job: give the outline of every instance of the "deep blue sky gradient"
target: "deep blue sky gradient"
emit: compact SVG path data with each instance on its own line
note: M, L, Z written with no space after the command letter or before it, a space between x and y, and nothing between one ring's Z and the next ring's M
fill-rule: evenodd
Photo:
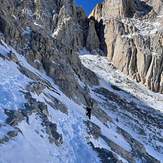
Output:
M75 0L77 5L80 6L82 6L85 10L87 15L91 14L90 13L97 3L102 2L102 0Z

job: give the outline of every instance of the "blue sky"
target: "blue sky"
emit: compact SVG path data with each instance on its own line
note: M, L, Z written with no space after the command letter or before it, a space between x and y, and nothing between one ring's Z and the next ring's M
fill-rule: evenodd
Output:
M77 4L78 5L83 6L83 7L85 10L87 14L88 16L89 14L93 8L94 8L97 3L102 2L102 0L75 0Z

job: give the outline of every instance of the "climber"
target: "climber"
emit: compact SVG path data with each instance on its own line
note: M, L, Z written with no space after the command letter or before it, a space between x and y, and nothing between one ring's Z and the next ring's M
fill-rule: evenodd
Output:
M11 60L12 56L12 50L10 50L8 54L8 56Z
M86 108L86 112L87 110L86 115L86 117L87 115L89 119L91 119L91 115L93 107L93 101L91 100L90 99L89 104Z
M90 120L91 118L91 113L92 109L91 108L87 106L86 109L87 113L86 111L86 117L87 115Z

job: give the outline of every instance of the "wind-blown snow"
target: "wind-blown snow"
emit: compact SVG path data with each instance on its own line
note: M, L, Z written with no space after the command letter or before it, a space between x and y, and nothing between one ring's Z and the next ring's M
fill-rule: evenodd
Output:
M0 107L1 109L6 108L11 110L15 110L23 108L23 105L26 101L21 91L25 90L25 86L27 85L30 80L19 71L17 66L16 63L0 58ZM7 55L11 50L10 48L6 46L1 44L0 47L0 51L1 55Z
M0 59L0 108L6 108L11 110L20 109L26 101L24 97L23 98L23 93L19 92L26 88L24 86L28 83L29 79L28 79L23 75L19 72L15 63Z
M0 55L6 56L10 51L8 50L10 49L8 49L4 46L0 44Z

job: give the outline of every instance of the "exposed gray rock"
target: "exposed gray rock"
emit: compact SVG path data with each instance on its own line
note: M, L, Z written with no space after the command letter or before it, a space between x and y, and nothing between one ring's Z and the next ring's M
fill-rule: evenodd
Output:
M5 113L8 117L6 121L7 123L8 124L12 126L16 126L20 121L24 120L24 117L22 113L20 112L22 111L15 111L5 110Z
M96 32L95 25L95 21L90 19L89 26L88 37L87 38L86 45L87 49L89 49L91 51L98 49L99 49L99 45L100 45L99 39Z
M46 100L47 103L53 108L59 110L63 113L68 114L68 111L66 107L63 103L52 96L50 95L45 94L50 100L51 101Z
M56 124L50 123L49 122L48 126L46 122L46 127L48 135L49 135L49 139L50 143L56 143L54 144L59 145L63 143L62 136L62 135L57 132L57 128Z
M88 130L88 134L91 135L96 139L98 139L99 138L101 134L101 130L100 127L99 127L95 124L91 122L87 121L86 123Z
M163 49L162 40L163 36L162 31L162 22L161 18L162 12L163 5L162 1L158 0L157 2L153 1L141 1L137 0L131 1L110 1L108 0L96 6L89 17L93 16L99 25L102 20L105 27L104 32L104 38L106 45L106 49L102 48L107 55L109 60L113 62L116 67L126 74L130 76L137 81L142 83L149 87L153 91L162 93L162 75L163 67L162 69L163 57ZM96 29L97 33L98 35L98 29Z
M45 70L48 75L53 78L55 83L59 85L62 90L69 96L75 99L79 103L84 103L83 90L78 81L83 81L83 84L87 83L90 85L97 85L98 81L95 75L90 71L85 68L81 63L78 57L76 50L83 47L86 43L86 39L80 37L84 37L85 33L87 33L88 20L81 9L75 7L71 0L69 1L63 1L53 2L49 1L46 4L44 1L36 2L40 4L34 5L31 1L27 2L25 1L17 4L16 1L11 1L13 2L7 1L3 2L3 8L0 8L0 12L2 13L0 17L4 25L2 31L0 32L5 33L5 42L13 47L22 54L24 54L30 64L39 70L43 72ZM57 30L62 30L57 33L56 37L52 38L53 29L46 28L50 22L53 26L53 13L58 14L58 19L57 24L54 28ZM40 80L38 76L35 75L31 72L20 65L20 70L30 78L36 80ZM40 14L35 14L36 7L41 9L38 9ZM11 6L9 10L7 11L5 6ZM78 13L79 19L76 18ZM13 9L17 6L17 10ZM9 16L14 14L14 17ZM82 33L81 29L85 30ZM52 7L54 11L52 12ZM76 39L81 39L81 41Z

